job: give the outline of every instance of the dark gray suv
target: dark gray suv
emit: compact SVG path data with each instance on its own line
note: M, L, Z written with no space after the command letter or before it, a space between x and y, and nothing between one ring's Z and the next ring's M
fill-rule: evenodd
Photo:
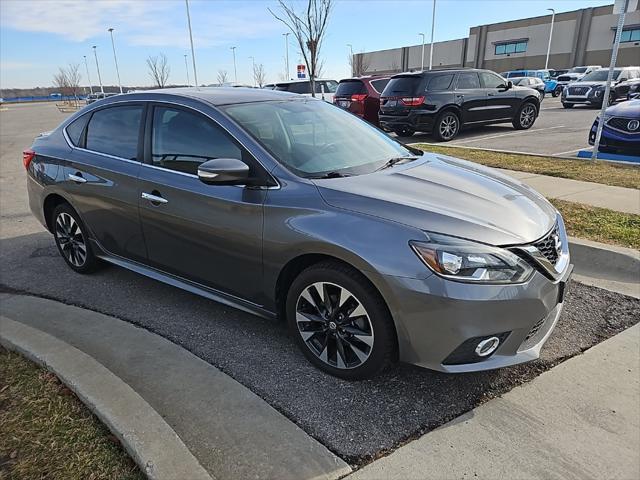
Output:
M449 373L495 368L535 359L558 320L571 270L567 240L561 216L543 197L519 182L490 169L449 157L426 154L404 146L352 115L328 103L303 96L268 90L211 88L162 90L129 94L99 101L74 114L55 130L36 139L31 149L24 152L30 206L35 216L49 229L66 264L78 273L89 273L105 261L258 315L286 318L296 342L310 361L331 374L350 379L371 377L397 359Z

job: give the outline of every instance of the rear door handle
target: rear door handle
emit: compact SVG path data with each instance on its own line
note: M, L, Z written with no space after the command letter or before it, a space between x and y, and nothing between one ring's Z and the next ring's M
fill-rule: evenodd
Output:
M488 93L488 96L495 96L495 93L491 92L492 93Z
M153 203L164 204L168 203L168 200L160 196L145 192L142 192L141 197L141 198L149 201Z
M78 174L68 174L68 179L77 183L85 183L87 182L87 178L86 180L78 171Z

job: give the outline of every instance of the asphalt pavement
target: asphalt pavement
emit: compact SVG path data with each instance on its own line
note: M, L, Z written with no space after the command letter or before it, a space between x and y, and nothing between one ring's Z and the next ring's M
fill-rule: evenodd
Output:
M401 364L376 379L362 382L345 382L321 373L307 362L289 337L284 324L255 317L115 267L107 267L94 275L86 276L73 273L58 255L52 238L29 213L25 188L25 177L20 154L38 132L53 128L64 117L51 105L18 107L0 112L0 213L2 217L0 232L0 284L4 290L26 292L109 314L157 333L185 348L246 386L346 461L358 465L452 419L489 399L535 377L543 371L636 323L640 317L640 300L574 283L567 296L565 312L538 361L497 371L459 375L445 375Z

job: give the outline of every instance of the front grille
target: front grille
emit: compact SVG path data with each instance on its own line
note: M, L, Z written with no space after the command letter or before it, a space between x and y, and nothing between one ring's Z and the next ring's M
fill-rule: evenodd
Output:
M562 76L562 75L557 78L557 81L562 82L569 82L573 80L574 80L574 78L570 76Z
M614 129L626 132L633 133L640 133L640 127L636 127L634 131L629 128L629 124L633 122L634 119L619 117L612 117L607 121L607 125Z
M589 87L569 87L568 91L569 95L585 95L589 89Z
M560 238L557 223L548 235L539 241L532 245L537 248L544 257L555 266L558 260L559 254L555 243L560 242Z

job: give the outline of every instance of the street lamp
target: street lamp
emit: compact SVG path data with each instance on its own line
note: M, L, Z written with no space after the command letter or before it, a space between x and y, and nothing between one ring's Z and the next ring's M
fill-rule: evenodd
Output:
M94 46L92 46L94 53L98 77L101 90L101 92L104 96L104 90L101 78L98 61L97 54L97 48L94 44Z
M424 64L425 46L425 35L426 34L422 33L417 34L422 37L422 48L421 65L421 69L423 72L424 68Z
M184 54L185 67L186 71L187 79L187 86L190 86L189 72L187 59L188 55L186 54Z
M436 0L433 0L432 20L431 33L430 53L429 62L429 70L433 69L432 68L433 60L434 36L435 21L436 5Z
M555 10L551 8L546 9L552 12L552 16L550 29L548 43L548 47L546 57L545 66L545 70L548 69L548 64L549 60L552 37L554 25L555 14Z
M119 88L121 95L123 92L122 85L121 83L118 66L116 53L113 35L113 28L109 28L108 30L110 33L111 37L112 47L114 56L114 60L118 81Z
M85 65L87 74L88 81L89 83L90 93L93 94L92 83L90 77L88 66L87 59L86 55L83 55Z
M290 79L289 68L289 64L288 43L288 37L291 33L289 32L281 34L285 37L285 45L286 57L285 55L286 61L286 72L285 79L288 80Z
M193 41L191 23L190 18L189 5L188 0L185 0L187 17L188 22L188 26L192 56L192 61L194 73L194 77L195 87L198 88L197 72L196 67L196 62Z
M255 75L255 58L252 56L247 57L252 60L252 74L254 81L254 87L256 86Z
M233 56L234 74L235 83L237 83L237 75L236 60L235 51L237 47L235 46L229 48L232 50Z
M347 44L350 50L350 55L351 71L352 69L351 74L355 76L356 74L355 70L354 65L353 51L352 44Z

